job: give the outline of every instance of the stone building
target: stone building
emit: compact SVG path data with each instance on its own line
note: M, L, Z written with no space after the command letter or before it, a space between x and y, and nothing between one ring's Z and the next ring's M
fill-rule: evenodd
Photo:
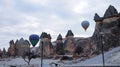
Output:
M54 54L54 50L51 42L51 35L46 33L47 32L42 32L41 36L40 37L41 40L40 41L39 46L40 50L39 48L40 54L41 56L41 49L43 48L43 53L44 57L52 57L50 56ZM43 44L43 47L42 46Z

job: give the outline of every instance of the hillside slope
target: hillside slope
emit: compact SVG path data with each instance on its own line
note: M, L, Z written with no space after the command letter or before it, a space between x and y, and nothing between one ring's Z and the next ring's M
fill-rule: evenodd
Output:
M109 51L104 53L105 61L105 65L108 66L120 66L120 47L116 47L118 48L115 48ZM70 65L72 66L102 66L103 65L102 58L102 54L101 54L97 56L86 60L84 61L80 61L82 62L75 64ZM67 66L67 65L66 64L66 66Z

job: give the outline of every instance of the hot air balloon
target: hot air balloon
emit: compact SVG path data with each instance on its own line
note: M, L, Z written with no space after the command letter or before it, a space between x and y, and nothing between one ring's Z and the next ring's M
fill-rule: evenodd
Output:
M31 34L33 35L30 35L29 40L31 43L33 47L35 47L39 40L39 36L35 34Z
M89 22L87 21L83 21L81 24L85 31L86 31L89 26Z

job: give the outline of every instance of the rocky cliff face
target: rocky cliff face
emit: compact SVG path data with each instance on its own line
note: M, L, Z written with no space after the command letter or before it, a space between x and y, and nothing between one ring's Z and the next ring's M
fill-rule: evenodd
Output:
M103 43L104 50L109 50L111 48L115 47L120 46L120 12L119 14L115 7L110 5L106 11L103 17L100 17L96 12L94 18L94 19L96 23L95 30L93 36L88 38L75 38L73 32L70 30L69 29L66 35L64 40L61 35L59 35L55 43L56 43L56 46L53 47L53 44L51 42L51 38L50 34L48 34L45 32L42 33L40 37L41 41L40 39L39 47L36 49L36 53L40 55L41 55L41 49L43 44L43 50L44 56L49 57L55 53L55 51L58 55L65 54L63 53L68 54L72 54L76 53L81 54L81 53L85 55L90 55L91 52L95 52L98 51L98 54L100 50L101 52L101 46ZM22 37L21 39L16 41L14 45L14 42L12 41L10 41L10 46L8 50L11 55L15 54L14 53L19 56L23 55L23 52L28 51L29 47L29 45L30 45L28 41L23 39ZM80 47L80 51L79 49ZM15 53L14 51L15 49ZM62 49L64 50L61 50Z
M15 54L18 56L23 56L25 52L29 52L29 50L30 44L28 40L24 40L22 37L21 39L16 41L15 44Z
M119 14L115 7L110 5L106 11L103 17L100 17L96 12L94 18L94 19L96 23L95 30L93 36L89 38L81 38L77 40L73 41L75 42L75 49L74 47L75 54L77 50L78 52L76 53L79 53L79 51L77 49L80 47L84 48L82 49L84 50L80 53L85 55L90 55L90 53L91 53L95 54L93 53L99 54L100 51L101 53L102 43L103 45L103 49L107 51L108 50L115 47L120 46L120 12Z
M67 30L69 31L67 32L64 44L64 49L66 54L73 54L75 46L75 42L74 35L71 30Z
M59 34L56 41L56 47L55 45L56 49L55 47L55 53L58 55L64 55L64 51L65 53L64 49L64 45L62 40L63 40L62 36L63 35Z
M9 56L14 56L15 54L15 45L13 40L12 39L9 43L10 47L8 48L8 52Z
M51 42L51 38L50 34L48 34L45 32L43 32L40 37L41 39L41 40L39 44L39 51L38 49L40 56L41 54L42 47L43 49L43 55L46 57L51 57L49 56L53 55L54 51L53 46ZM43 42L43 43L42 44L42 42ZM43 44L43 47L42 46Z
M97 44L98 50L102 49L101 48L101 44L105 45L104 46L104 50L109 50L110 48L120 46L120 15L114 7L115 6L111 6L111 4L106 11L103 17L101 17L97 14L95 14L94 19L96 23L95 31L91 39L92 44Z
M90 43L90 40L91 38L79 38L78 40L75 41L76 44L76 46L74 51L75 51L75 53L78 53L79 54L89 55L91 53L91 50L90 50L91 49L91 43ZM79 49L78 48L79 48ZM82 49L81 48L82 48ZM78 49L78 50L77 50ZM77 52L76 52L77 51Z

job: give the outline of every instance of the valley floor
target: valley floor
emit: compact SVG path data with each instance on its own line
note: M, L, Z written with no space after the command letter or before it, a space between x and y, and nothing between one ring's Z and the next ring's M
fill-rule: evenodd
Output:
M43 62L43 67L55 67L54 64L50 64L53 63L57 63L59 67L60 66L102 66L102 55L101 54L97 56L89 59L87 59L84 61L80 61L80 59L75 60L71 61L66 61L60 62L58 58L58 60L52 59L44 59ZM23 67L40 67L41 63L41 59L40 58L32 59L30 63L30 65L26 65L28 64L21 58L8 58L4 59L0 59L0 67L8 67L12 66ZM106 51L104 55L105 57L105 65L108 66L120 66L120 47L116 47L118 48L115 48L107 52Z

